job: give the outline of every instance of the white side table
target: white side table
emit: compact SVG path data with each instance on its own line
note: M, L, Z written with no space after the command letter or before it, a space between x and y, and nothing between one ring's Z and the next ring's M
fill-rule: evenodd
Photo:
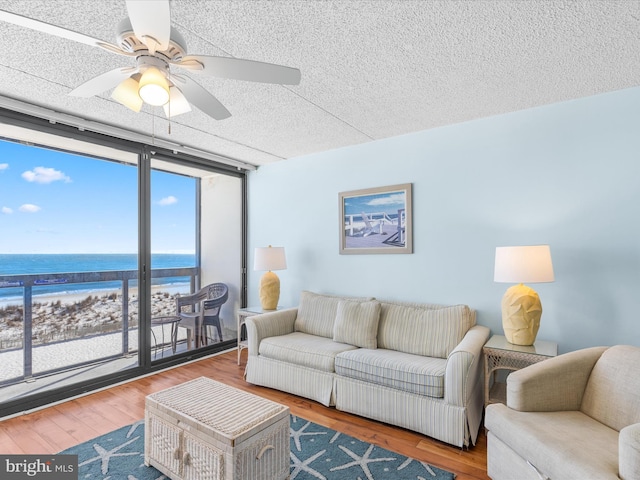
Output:
M496 372L500 370L515 371L557 355L557 343L548 341L537 340L532 346L522 346L509 343L503 335L493 335L483 348L485 376L485 407L492 403L506 403L506 383L498 381L495 377Z
M276 310L265 310L260 306L253 307L247 307L239 309L237 313L237 333L238 337L237 364L240 365L241 361L241 350L248 348L248 341L245 323L247 318L252 316L284 309L285 307L278 306Z

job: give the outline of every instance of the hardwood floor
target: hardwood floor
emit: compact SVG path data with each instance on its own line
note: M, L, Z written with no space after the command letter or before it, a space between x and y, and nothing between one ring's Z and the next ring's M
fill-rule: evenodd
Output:
M9 419L0 422L0 454L47 454L54 453L131 423L144 417L144 403L146 395L201 376L205 376L289 406L292 414L413 458L421 460L455 473L457 480L486 479L486 437L482 426L477 445L466 451L407 430L380 423L325 407L315 402L282 392L248 384L243 379L244 364L237 366L236 350L176 368L34 412Z

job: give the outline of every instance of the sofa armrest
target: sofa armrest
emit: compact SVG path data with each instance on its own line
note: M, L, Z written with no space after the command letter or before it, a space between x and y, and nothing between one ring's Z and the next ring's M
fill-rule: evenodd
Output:
M640 479L640 422L626 427L621 430L619 436L619 475L622 480Z
M260 342L264 338L283 335L294 332L294 324L297 317L298 308L287 309L271 312L248 317L245 322L247 332L248 348L249 355L257 356Z
M482 359L483 347L490 335L490 331L486 326L476 325L469 329L461 341L448 356L444 382L444 399L446 403L462 406L467 406L475 384L482 376Z
M511 373L507 378L507 407L520 411L538 411L542 412L561 411L573 411L580 410L583 394L593 367L607 347L593 347L564 354L529 366L521 370Z

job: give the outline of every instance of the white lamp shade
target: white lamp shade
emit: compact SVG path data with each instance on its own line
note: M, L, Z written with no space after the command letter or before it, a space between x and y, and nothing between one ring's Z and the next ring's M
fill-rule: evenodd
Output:
M111 97L123 105L136 112L140 112L143 102L142 98L138 95L139 85L138 76L135 75L128 78L121 82L111 93Z
M166 103L163 107L165 114L167 118L172 118L178 115L191 111L190 104L182 93L178 88L174 86L170 86L169 90L170 94L169 102Z
M287 268L284 247L270 247L261 247L255 248L254 257L254 270L259 271L264 271L283 270Z
M502 283L542 283L554 281L554 274L549 245L538 245L534 246L519 246L497 247L495 257L494 281Z
M143 101L154 106L161 106L165 104L169 101L169 86L165 77L159 69L155 67L149 67L143 74L140 79L138 92Z

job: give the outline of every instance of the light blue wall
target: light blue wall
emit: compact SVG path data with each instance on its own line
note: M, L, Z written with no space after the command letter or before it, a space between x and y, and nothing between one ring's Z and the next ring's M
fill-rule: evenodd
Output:
M544 310L538 339L558 341L561 353L589 346L622 343L640 345L640 88L636 88L474 121L288 160L262 167L249 175L249 227L250 267L253 263L253 247L270 245L286 247L288 270L278 272L282 286L280 305L296 305L301 290L449 304L465 303L478 311L478 322L502 334L500 300L508 285L492 282L495 246L550 243L556 279L554 283L530 285L539 292ZM410 182L413 186L414 255L338 255L339 217L338 192ZM249 271L249 304L259 304L257 293L261 272Z

